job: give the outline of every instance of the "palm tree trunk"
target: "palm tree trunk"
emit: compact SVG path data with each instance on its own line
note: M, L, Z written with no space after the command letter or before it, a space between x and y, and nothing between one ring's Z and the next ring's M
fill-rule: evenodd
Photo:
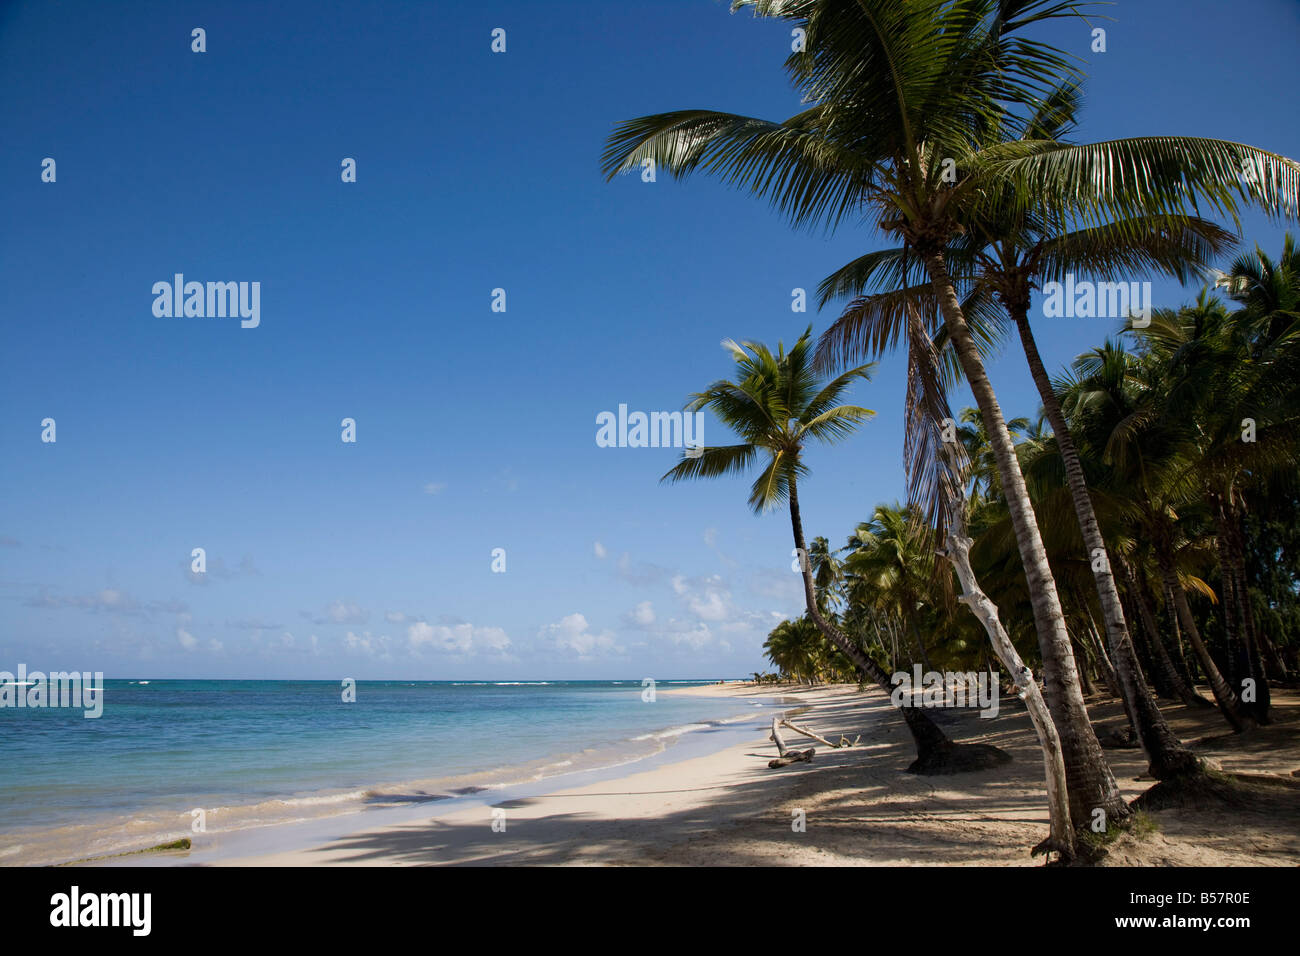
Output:
M1162 585L1165 612L1171 624L1174 639L1173 646L1177 653L1174 663L1179 673L1191 688L1195 689L1197 683L1196 678L1196 673L1188 659L1182 635L1182 631L1172 591L1164 581L1162 576Z
M1201 638L1187 601L1186 594L1174 570L1171 550L1166 541L1158 541L1156 545L1157 558L1164 583L1183 631L1187 634L1221 712L1232 728L1239 732L1253 726L1253 720L1243 713L1239 700L1222 675Z
M1211 491L1206 495L1215 529L1214 546L1221 574L1220 603L1223 610L1223 622L1226 640L1225 676L1229 685L1235 689L1246 687L1244 678L1255 678L1244 634L1241 628L1237 586L1230 555L1221 497ZM1242 700L1241 705L1242 712L1254 714L1255 702Z
M807 613L824 637L888 695L893 695L894 685L885 672L845 634L828 621L817 607L814 584L809 563L801 558L800 563L804 588ZM927 766L956 746L926 714L914 707L904 706L899 708L911 732L917 747L918 757L913 766ZM795 546L801 556L807 555L798 500L797 486L792 477L789 490L789 507Z
M927 671L933 670L933 668L927 654L924 642L914 616L909 616L908 621L913 638L917 646L920 658L924 666Z
M1121 596L1124 606L1126 620L1137 622L1138 626L1130 631L1130 637L1144 672L1148 676L1155 696L1173 702L1179 698L1174 684L1169 678L1169 673L1158 658L1154 649L1150 646L1146 619L1125 583Z
M1106 651L1104 642L1089 614L1089 635L1091 646L1095 648L1096 656L1102 679L1104 680L1111 695L1122 700L1122 690L1114 667Z
M1081 693L1078 674L1056 587L1009 431L963 313L941 249L922 254L931 284L964 374L979 407L991 443L1025 571L1042 660L1047 702L1061 741L1069 787L1071 817L1077 821L1091 820L1095 809L1102 809L1108 822L1121 823L1131 816L1091 725Z
M1089 672L1094 664L1093 657L1095 653L1088 645L1082 634L1076 630L1074 642L1076 661L1082 661L1079 671L1081 687L1081 692L1087 697L1094 695L1096 690Z
M1225 615L1235 619L1235 629L1243 649L1245 662L1255 683L1255 702L1246 708L1259 723L1268 725L1271 699L1264 663L1256 636L1245 571L1244 542L1240 533L1240 517L1227 501L1214 494L1211 499L1217 533L1216 544L1225 583Z
M1115 671L1097 628L1089 603L1076 584L1073 589L1073 596L1082 610L1082 619L1086 619L1086 639L1084 646L1088 653L1095 656L1100 676L1106 683L1111 695L1122 700L1122 694Z
M1028 302L1011 304L1025 355L1064 464L1066 478L1096 586L1111 659L1130 720L1149 761L1149 773L1158 780L1201 769L1201 762L1173 733L1151 694L1130 638L1110 560L1084 476L1082 464L1061 407L1037 348L1028 318L1028 306Z
M1212 705L1197 693L1185 680L1175 667L1160 636L1146 590L1142 587L1130 564L1121 557L1120 563L1141 622L1146 632L1151 651L1149 655L1174 694L1188 706L1203 708Z
M946 554L953 567L963 591L960 600L968 605L985 628L994 651L1013 676L1039 738L1044 760L1051 835L1046 844L1055 847L1067 861L1075 856L1075 846L1068 788L1068 778L1059 736L1049 710L1030 669L1026 667L1002 625L996 606L980 587L969 561L970 539L964 536L964 504L949 498L950 529Z
M1269 666L1278 674L1278 678L1287 686L1291 686L1293 682L1292 676L1286 662L1269 635L1267 628L1257 631L1257 639L1269 662Z

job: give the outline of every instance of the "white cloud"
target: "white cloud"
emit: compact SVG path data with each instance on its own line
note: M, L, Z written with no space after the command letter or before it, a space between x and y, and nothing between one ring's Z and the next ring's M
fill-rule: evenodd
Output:
M333 601L326 610L326 616L330 622L345 624L363 624L369 619L369 613L355 604L350 604L339 601Z
M599 559L604 560L608 554L607 550L600 541L595 541L593 545L593 549L595 556Z
M644 601L637 604L627 615L627 619L633 626L645 628L655 623L656 617L651 601Z
M467 622L432 625L423 620L409 625L407 632L409 648L415 652L421 652L426 648L437 651L458 654L483 653L506 653L511 643L506 631L497 627L475 627Z
M705 578L688 579L679 574L673 577L671 584L674 592L682 598L693 613L702 620L718 622L728 619L735 611L731 599L731 595L720 577L715 575Z
M188 650L192 650L198 645L198 640L191 634L183 628L177 628L177 638L182 647Z
M687 622L674 618L667 622L662 634L676 644L684 644L694 649L699 649L714 642L714 636L708 624L701 621Z
M368 630L359 635L350 630L346 634L344 641L345 648L350 652L386 659L390 656L388 650L389 638L385 636L372 636Z
M428 482L423 487L423 493L427 495L437 495L443 491L448 485L444 482Z
M434 634L432 626L425 622L418 622L408 627L408 639L412 647L418 647L424 644L431 644L434 640Z
M612 634L607 631L596 633L590 631L588 621L582 613L574 613L564 617L559 622L545 626L538 635L551 642L560 650L577 654L580 658L587 658L597 651L619 650Z

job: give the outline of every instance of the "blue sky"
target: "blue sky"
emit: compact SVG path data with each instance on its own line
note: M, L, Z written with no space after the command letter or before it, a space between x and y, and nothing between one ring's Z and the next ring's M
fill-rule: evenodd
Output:
M10 3L0 8L0 199L7 223L0 241L0 454L0 668L101 669L110 677L510 679L732 676L763 668L760 646L772 623L801 609L786 516L750 514L744 480L661 487L673 450L596 447L596 414L609 409L668 410L730 369L720 339L793 340L810 319L820 331L834 315L793 315L790 294L879 243L871 234L797 234L765 206L707 179L603 182L597 165L613 124L646 113L701 106L781 119L799 107L782 69L790 30L705 0L649 4L589 3ZM1090 77L1080 140L1142 134L1207 134L1300 156L1300 135L1287 108L1300 9L1292 0L1251 0L1226 8L1211 0L1132 0L1112 6L1105 54L1090 54L1088 26L1058 27L1052 38L1085 58ZM876 503L902 494L900 362L887 360L854 397L879 415L848 444L809 455L814 477L801 489L806 532L840 542ZM237 319L155 318L151 286L179 272L189 280L261 282L261 326L244 330ZM1053 367L1103 340L1112 320L1039 322L1040 348ZM1008 413L1035 413L1033 386L1013 350L990 370ZM1279 249L1282 227L1250 218L1246 240ZM1193 293L1157 283L1157 304L1176 304ZM189 572L193 548L206 549L207 574ZM357 183L340 182L342 158L356 158ZM206 29L207 53L190 52L192 28ZM339 440L344 417L357 420L357 443ZM57 182L40 182L43 158L57 160ZM57 443L40 442L44 418L57 420ZM506 53L489 51L494 27L506 29ZM492 549L506 549L506 573L492 572ZM506 312L491 311L492 289L506 289Z

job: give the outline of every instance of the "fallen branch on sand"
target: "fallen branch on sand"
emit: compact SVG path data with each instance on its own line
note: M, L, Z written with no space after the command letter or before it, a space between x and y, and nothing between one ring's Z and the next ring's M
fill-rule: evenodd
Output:
M771 739L775 741L778 751L779 757L768 762L768 768L773 769L786 766L794 762L811 762L815 752L813 748L803 751L788 749L780 733L779 728L782 723L788 723L779 717L773 716Z
M782 719L780 723L797 733L815 740L820 743L833 749L841 746L832 742L817 734L815 731L801 727L786 719Z

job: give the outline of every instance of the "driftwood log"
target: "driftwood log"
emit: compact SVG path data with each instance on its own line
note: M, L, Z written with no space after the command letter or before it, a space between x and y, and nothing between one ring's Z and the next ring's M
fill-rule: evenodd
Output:
M780 733L780 727L784 726L797 733L810 738L832 749L838 749L853 746L861 740L860 734L852 742L845 735L841 735L839 742L835 743L819 735L812 729L799 726L782 717L774 716L772 722L772 732L769 739L773 740L776 744L779 756L768 764L769 768L779 768L794 762L810 762L815 753L813 748L801 751L788 748Z
M784 718L781 723L792 731L815 740L820 743L830 748L835 749L838 745L833 743L809 729L803 728Z
M779 757L768 762L768 768L773 769L783 767L795 762L811 762L816 750L812 748L804 751L788 749L780 733L780 725L785 722L779 717L773 716L771 739L776 743Z

